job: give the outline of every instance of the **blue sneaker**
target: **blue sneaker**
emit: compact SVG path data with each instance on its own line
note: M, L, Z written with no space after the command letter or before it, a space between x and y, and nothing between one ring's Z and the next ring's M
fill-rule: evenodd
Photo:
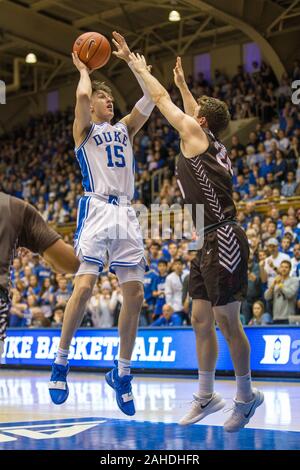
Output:
M66 366L54 363L52 365L52 372L50 380L48 384L49 393L53 403L59 405L64 403L67 399L69 394L69 390L66 378L69 371L69 365Z
M131 416L135 414L135 408L132 391L131 382L134 376L130 375L126 375L122 377L119 377L118 372L118 361L114 361L115 366L112 370L105 374L105 378L108 385L114 389L116 393L116 397L117 403L121 411L127 415Z

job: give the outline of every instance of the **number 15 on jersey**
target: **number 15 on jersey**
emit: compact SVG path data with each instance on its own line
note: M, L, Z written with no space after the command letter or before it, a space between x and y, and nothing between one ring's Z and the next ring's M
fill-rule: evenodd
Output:
M126 165L125 157L123 151L123 147L121 146L115 145L113 146L109 145L105 148L107 155L107 166L111 168L112 167L125 167Z

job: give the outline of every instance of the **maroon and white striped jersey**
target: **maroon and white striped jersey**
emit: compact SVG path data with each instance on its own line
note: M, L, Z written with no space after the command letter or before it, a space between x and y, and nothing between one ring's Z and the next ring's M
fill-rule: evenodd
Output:
M187 158L180 152L177 164L176 175L179 186L186 204L191 204L193 221L196 227L196 205L201 203L204 207L204 229L212 225L220 223L226 220L234 220L236 216L236 210L232 196L232 178L233 172L230 160L224 145L216 139L214 135L208 130L203 128L207 136L209 143L208 149L204 153L191 158Z

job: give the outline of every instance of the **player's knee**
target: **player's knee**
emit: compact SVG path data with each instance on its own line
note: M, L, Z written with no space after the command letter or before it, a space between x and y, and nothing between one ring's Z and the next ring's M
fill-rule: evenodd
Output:
M214 329L214 318L209 315L205 315L207 316L200 315L194 312L192 312L191 323L193 328L198 335L207 335L210 331Z
M240 329L240 323L232 320L232 318L229 322L229 318L225 315L219 315L216 319L218 325L222 333L226 340L230 341L233 338L239 333Z
M88 283L82 283L77 286L74 292L77 298L81 300L82 301L87 302L90 298L92 294L93 288L93 286Z

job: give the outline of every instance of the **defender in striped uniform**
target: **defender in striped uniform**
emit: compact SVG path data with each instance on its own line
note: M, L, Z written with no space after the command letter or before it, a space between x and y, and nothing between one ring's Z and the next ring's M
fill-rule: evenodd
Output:
M131 58L136 71L144 81L155 103L162 113L181 135L181 152L178 160L177 177L185 202L192 205L193 218L196 226L196 205L204 205L204 245L192 263L190 277L190 294L193 300L192 322L196 335L197 350L199 367L199 392L195 394L191 410L179 421L182 425L194 423L224 407L225 403L221 396L214 392L214 380L217 355L217 343L215 327L216 320L228 343L236 375L237 391L232 414L223 426L227 432L235 432L246 425L264 398L262 393L251 386L250 365L250 346L240 321L240 307L247 290L248 244L246 236L235 220L236 213L232 197L231 166L225 147L214 136L227 127L230 117L226 104L216 99L203 96L196 102L186 84L180 58L178 58L174 71L175 82L181 91L185 109L185 114L172 102L168 93L156 79L149 74L145 58L132 54Z
M89 70L74 53L73 58L74 64L80 73L80 80L77 88L76 97L75 119L73 129L76 157L81 169L84 194L79 203L77 230L75 236L75 248L81 264L76 276L74 290L65 310L61 339L56 359L53 365L49 388L51 399L56 404L61 404L66 401L69 392L66 378L69 370L68 361L68 352L73 335L81 323L87 302L91 296L97 277L108 260L110 271L116 272L123 296L123 302L119 318L120 345L119 350L119 360L115 362L115 366L106 376L106 381L116 392L116 398L119 408L127 415L136 414L131 387L130 362L135 341L138 322L144 296L143 285L146 264L142 237L139 225L134 209L129 205L134 193L134 159L132 145L134 136L144 124L154 108L154 104L146 90L142 80L136 75L144 95L136 104L130 113L113 126L111 122L114 116L112 91L103 83L90 81ZM115 56L125 60L131 68L129 57L130 51L124 38L114 31Z

